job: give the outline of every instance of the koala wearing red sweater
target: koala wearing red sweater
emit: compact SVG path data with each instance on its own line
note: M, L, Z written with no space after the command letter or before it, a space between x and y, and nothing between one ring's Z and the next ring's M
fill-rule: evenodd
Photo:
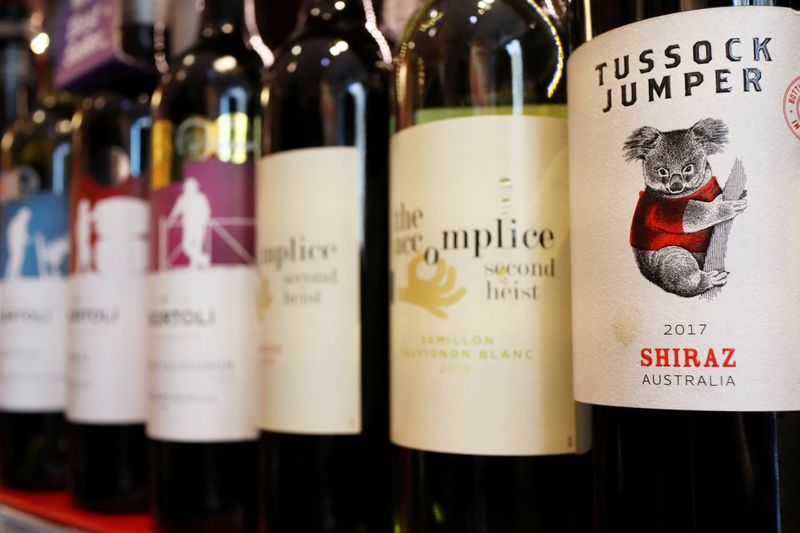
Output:
M628 162L641 160L644 172L645 190L641 192L633 218L630 237L637 264L644 277L668 292L684 297L693 297L726 283L728 272L718 270L702 271L713 228L719 223L732 219L745 210L748 204L743 195L739 200L728 201L723 199L722 191L707 159L709 155L719 153L728 141L728 129L722 120L707 118L697 122L691 128L664 132L652 127L642 127L634 131L624 143L623 154Z

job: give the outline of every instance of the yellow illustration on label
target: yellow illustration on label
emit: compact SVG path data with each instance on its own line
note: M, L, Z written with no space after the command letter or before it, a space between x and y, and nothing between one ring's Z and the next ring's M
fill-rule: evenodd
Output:
M259 315L264 320L267 311L273 303L273 298L271 293L269 280L267 276L263 274L260 274L259 293L258 297Z
M422 278L417 273L417 269L424 259L424 254L420 254L410 261L408 267L408 286L398 290L398 298L409 303L422 307L440 318L447 319L449 315L441 308L453 305L464 297L466 289L462 287L452 292L455 286L456 278L456 271L454 267L448 267L444 259L439 259L436 263L436 271L433 277L429 279Z

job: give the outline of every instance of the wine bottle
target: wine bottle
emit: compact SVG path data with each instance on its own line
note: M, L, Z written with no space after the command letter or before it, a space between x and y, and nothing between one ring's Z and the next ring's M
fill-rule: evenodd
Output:
M155 60L153 1L127 2L121 29L122 42L129 43L127 54L142 65L141 75L109 76L95 81L102 89L84 99L75 116L71 217L71 240L69 330L68 403L69 484L72 497L78 507L103 512L130 512L147 510L147 466L148 446L144 429L147 407L147 364L146 273L149 267L149 214L147 198L152 126L149 99L157 80ZM143 66L151 65L149 75Z
M262 370L260 412L262 476L262 529L272 532L389 531L391 527L390 492L391 467L388 434L388 243L388 177L389 79L390 51L378 29L371 0L306 0L299 27L278 56L265 81L264 156L258 167L258 265L261 285L259 291L262 340Z
M0 482L11 489L50 490L63 488L65 484L65 451L63 411L65 406L66 328L66 279L68 251L68 196L71 149L71 121L75 102L71 97L53 90L49 54L44 54L38 92L40 96L32 111L14 122L2 139L2 193L0 197L0 383ZM54 3L49 3L50 15L54 19Z
M254 267L255 243L254 163L258 151L260 75L262 62L245 44L242 31L243 0L206 0L198 44L176 60L153 95L153 158L151 182L151 271L149 283L150 393L147 435L154 440L151 479L152 510L158 527L170 531L234 531L256 526L257 458L255 396L257 361L257 275Z
M0 97L0 136L19 117L26 114L33 99L34 83L33 61L29 41L26 37L27 23L30 16L29 11L22 2L5 2L0 7L0 70L3 74L3 82Z
M777 198L791 198L797 189L796 170L800 164L798 109L800 25L797 0L692 0L676 2L591 1L574 4L577 36L589 40L575 51L569 62L570 161L572 214L575 389L577 401L592 405L598 533L717 531L773 533L800 531L800 401L797 396L800 371L795 352L797 329L792 273L798 261L791 250L795 217Z
M391 146L391 266L393 279L391 321L391 435L397 449L396 531L410 532L569 532L586 530L589 508L582 472L588 472L588 456L577 427L571 375L569 234L567 158L564 9L526 1L467 2L462 0L427 1L412 18L399 45L395 71L396 127Z

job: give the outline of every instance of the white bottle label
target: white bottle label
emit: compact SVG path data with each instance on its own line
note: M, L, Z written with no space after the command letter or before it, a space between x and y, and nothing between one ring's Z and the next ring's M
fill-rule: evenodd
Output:
M800 186L800 126L798 121L800 16L788 8L738 7L700 10L646 20L603 34L576 50L569 62L571 204L573 236L573 288L576 398L582 402L613 406L686 410L733 411L800 410L800 369L795 348L800 344L794 274L800 267L800 256L794 251L799 218L791 203Z
M109 276L101 274L87 274L72 276L69 281L70 297L70 312L69 391L66 417L73 422L97 424L124 424L143 423L146 417L147 363L146 282L143 274L128 276Z
M312 434L358 434L361 430L360 245L361 235L361 206L360 185L363 181L358 149L350 147L329 147L291 151L265 157L258 168L258 264L261 277L260 301L262 325L261 350L262 366L260 427L269 431Z
M576 423L572 391L569 292L569 248L566 120L525 116L486 116L442 120L404 130L393 137L391 167L393 302L391 324L391 406L392 440L401 446L432 451L481 455L538 455L574 452Z
M258 288L255 270L251 265L215 266L203 271L170 271L150 274L150 301L149 324L151 341L150 374L150 408L147 430L149 437L171 441L198 442L229 441L252 439L257 435L255 420L256 357L257 313L254 296Z
M147 366L146 275L149 255L149 212L146 200L128 197L112 197L97 201L93 206L85 199L78 202L72 231L75 254L74 272L69 279L69 349L67 417L72 422L96 424L126 424L143 423L146 416Z
M255 230L254 174L252 162L233 164L212 157L183 163L184 180L153 190L150 197L153 234L152 272L149 276L148 322L150 345L148 436L161 440L187 442L211 442L247 440L256 438L255 398L257 374L258 277L254 266Z
M0 288L2 307L0 314L0 408L11 412L33 412L60 411L64 409L66 390L65 382L66 364L66 281L60 277L19 279L4 282Z

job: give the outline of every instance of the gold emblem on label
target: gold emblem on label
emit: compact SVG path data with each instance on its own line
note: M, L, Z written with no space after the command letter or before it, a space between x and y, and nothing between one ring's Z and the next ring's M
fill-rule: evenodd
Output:
M447 319L448 315L442 308L453 305L462 299L466 292L464 287L454 290L456 279L456 271L454 267L448 267L443 259L439 259L436 264L436 273L429 279L420 278L417 274L418 267L424 261L424 257L421 253L410 261L408 267L408 282L407 287L398 289L398 299L421 307L441 318Z
M190 161L203 161L215 154L217 147L217 124L201 116L193 116L183 121L178 128L175 135L175 148L179 156Z

